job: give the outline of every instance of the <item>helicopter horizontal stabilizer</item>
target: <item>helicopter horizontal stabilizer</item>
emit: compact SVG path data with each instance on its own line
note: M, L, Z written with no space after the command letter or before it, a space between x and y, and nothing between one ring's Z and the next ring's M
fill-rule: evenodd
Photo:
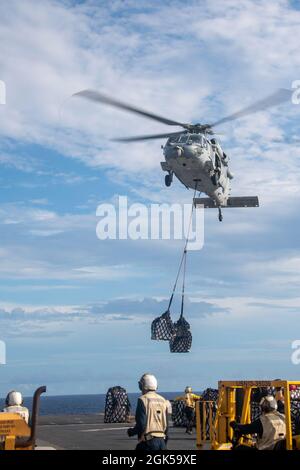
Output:
M249 196L247 197L232 197L228 198L227 203L227 205L225 205L219 206L223 208L230 207L240 208L243 207L259 207L259 201L257 196ZM214 208L218 207L216 203L213 199L209 198L194 198L194 206L196 207L203 204L204 208Z

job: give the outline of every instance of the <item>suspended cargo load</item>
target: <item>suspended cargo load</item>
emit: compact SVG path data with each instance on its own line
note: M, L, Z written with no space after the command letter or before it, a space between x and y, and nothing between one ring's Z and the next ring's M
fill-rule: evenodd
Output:
M194 205L192 204L187 236L186 236L184 248L173 289L166 312L159 317L153 320L151 327L151 340L168 340L169 342L170 352L175 353L187 353L190 351L192 344L192 335L190 329L190 325L183 316L184 311L185 293L185 284L187 255L187 248L192 220ZM182 271L181 311L180 317L177 322L173 323L171 317L170 311L174 296L176 292L177 284ZM194 193L194 200L197 190L197 183Z
M153 321L151 325L151 340L167 341L171 340L175 334L175 330L174 325L171 318L170 311L168 310L159 317L154 320Z
M190 351L192 344L192 335L190 331L190 325L182 315L174 325L176 331L175 335L169 342L170 348L170 352L175 353L187 353Z

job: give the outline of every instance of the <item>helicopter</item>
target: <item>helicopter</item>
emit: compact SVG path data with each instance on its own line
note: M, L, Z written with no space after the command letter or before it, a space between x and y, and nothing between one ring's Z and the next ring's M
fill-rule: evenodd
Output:
M73 96L82 98L107 105L157 121L170 126L180 126L182 130L175 132L118 138L112 140L125 143L167 138L166 144L161 146L165 159L161 164L161 168L165 173L165 186L170 187L175 176L186 188L206 194L206 198L194 197L193 202L195 206L204 206L204 208L217 208L219 221L223 221L222 208L231 207L259 207L259 201L257 196L231 197L231 182L233 175L229 168L229 160L220 143L215 137L214 127L266 109L280 104L290 99L292 95L291 90L281 88L272 94L239 111L218 120L210 124L195 124L183 123L160 116L107 96L97 91L88 89L77 92Z

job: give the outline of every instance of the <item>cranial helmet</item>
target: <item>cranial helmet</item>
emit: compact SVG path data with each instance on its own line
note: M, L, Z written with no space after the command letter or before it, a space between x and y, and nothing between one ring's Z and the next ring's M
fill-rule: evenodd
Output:
M22 405L23 401L23 398L21 393L16 391L11 391L7 394L6 401L6 405L9 406L18 406Z
M145 390L146 391L156 391L158 386L157 380L155 376L151 374L145 373L141 378L139 382L139 387L141 391Z
M277 410L277 402L273 395L267 395L261 399L260 404L262 411L266 413Z

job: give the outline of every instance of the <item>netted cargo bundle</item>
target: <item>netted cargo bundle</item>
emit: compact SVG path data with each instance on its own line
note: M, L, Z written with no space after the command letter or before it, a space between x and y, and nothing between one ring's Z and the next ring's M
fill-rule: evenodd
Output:
M126 391L125 389L119 386L115 386L108 389L106 396L105 408L104 423L124 423L128 421L130 414L131 405Z
M201 395L201 400L204 401L212 401L216 402L218 401L219 393L218 389L206 388Z
M151 325L151 339L154 340L159 340L168 341L172 339L175 334L175 330L174 325L171 318L169 309L159 317L153 320L152 324Z
M293 435L300 435L300 401L296 400L292 400L291 403L291 413L292 425L292 429Z
M251 401L250 408L251 406L251 422L254 421L260 417L261 413L261 409L260 404L255 401Z
M300 387L298 386L294 386L294 387L290 392L291 413L292 425L292 431L294 435L300 435Z
M260 417L261 413L261 411L260 402L262 398L270 393L270 389L266 388L262 388L261 387L253 389L252 388L251 395L250 403L251 413L251 421L254 421Z
M201 401L199 402L200 410L200 417L202 429L202 439L204 439L209 440L212 432L213 430L212 428L216 418L217 410L217 403L215 402L212 403L210 399L209 401L204 400L206 401Z
M295 400L296 402L296 400L300 401L300 386L295 386L295 388L294 389L290 391L291 400Z
M176 427L186 427L187 423L186 421L186 417L184 412L185 408L185 402L182 400L177 400L172 402L172 417L173 425Z
M175 336L169 341L170 349L171 353L188 353L192 345L192 335L190 331L190 324L186 321L182 315L181 316L178 321L174 323L175 331Z
M187 353L190 351L192 344L192 335L190 329L190 324L184 319L183 315L184 311L185 291L186 262L188 237L187 237L182 257L180 263L177 275L167 310L163 315L153 320L151 327L151 340L168 340L169 342L170 352L175 353ZM176 292L177 283L182 269L183 269L182 282L181 305L181 312L179 320L173 324L170 313L170 309Z

